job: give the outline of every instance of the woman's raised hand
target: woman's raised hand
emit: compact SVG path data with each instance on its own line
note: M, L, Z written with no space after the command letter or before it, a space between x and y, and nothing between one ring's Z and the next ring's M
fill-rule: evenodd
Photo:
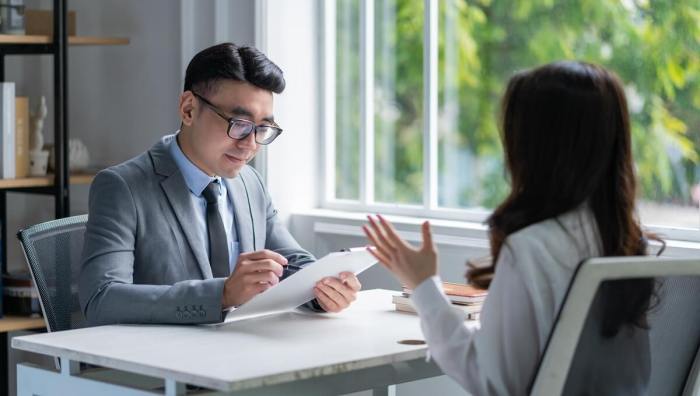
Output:
M437 251L433 242L429 222L425 221L422 225L422 232L423 242L421 248L415 248L399 237L392 224L380 215L376 215L376 218L368 215L369 225L363 225L363 230L372 246L368 247L369 252L397 277L402 284L412 289L416 287L426 279L437 274Z

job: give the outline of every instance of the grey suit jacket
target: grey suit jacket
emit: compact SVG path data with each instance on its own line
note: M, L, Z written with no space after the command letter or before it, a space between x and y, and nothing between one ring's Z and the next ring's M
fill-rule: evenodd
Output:
M80 303L89 325L117 323L213 323L222 321L222 295L225 278L213 278L205 246L206 240L194 228L196 212L189 197L190 193L183 177L167 148L174 135L164 137L148 151L133 159L102 171L96 176L91 186L89 200L89 218L86 230L79 286ZM289 262L284 277L314 260L313 256L301 248L280 221L259 175L253 168L246 165L235 179L224 179L233 203L241 253L267 248L285 256Z

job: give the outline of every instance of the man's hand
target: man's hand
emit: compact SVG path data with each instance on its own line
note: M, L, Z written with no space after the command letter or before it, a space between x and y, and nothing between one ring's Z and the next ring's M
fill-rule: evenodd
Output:
M314 289L315 296L319 304L325 311L334 313L339 312L348 307L356 298L357 292L361 289L361 285L357 277L352 272L342 272L338 278L333 277L325 278L318 282Z
M225 309L234 306L238 306L246 302L256 295L279 283L279 279L283 273L283 269L287 264L287 259L278 253L266 249L253 252L243 253L239 255L236 266L233 273L226 279L222 299L222 304Z

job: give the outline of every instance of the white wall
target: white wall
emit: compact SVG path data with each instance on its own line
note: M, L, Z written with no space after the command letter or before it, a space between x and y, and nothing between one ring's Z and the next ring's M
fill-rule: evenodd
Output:
M286 83L286 90L275 98L275 118L284 130L283 134L271 145L267 148L267 183L278 210L284 219L288 220L291 213L312 208L318 204L316 199L319 186L319 168L321 164L318 158L319 147L318 130L318 88L319 84L318 49L317 43L320 34L316 12L318 2L313 0L268 0L267 5L267 30L264 35L266 39L267 54L284 72Z

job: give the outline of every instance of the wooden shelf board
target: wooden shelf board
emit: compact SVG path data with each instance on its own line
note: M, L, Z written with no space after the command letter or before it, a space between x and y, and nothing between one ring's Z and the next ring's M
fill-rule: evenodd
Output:
M127 38L107 37L79 36L69 36L68 39L70 45L127 45L131 41ZM0 34L0 44L51 44L53 41L52 36L28 35L14 35Z
M45 323L43 317L32 317L12 316L6 315L0 319L0 333L15 331L35 329L40 329L45 328Z
M54 182L54 175L52 174L40 177L32 177L17 179L0 179L0 189L22 188L29 187L46 187L53 186ZM89 184L91 183L95 175L93 174L72 174L69 179L71 185Z

